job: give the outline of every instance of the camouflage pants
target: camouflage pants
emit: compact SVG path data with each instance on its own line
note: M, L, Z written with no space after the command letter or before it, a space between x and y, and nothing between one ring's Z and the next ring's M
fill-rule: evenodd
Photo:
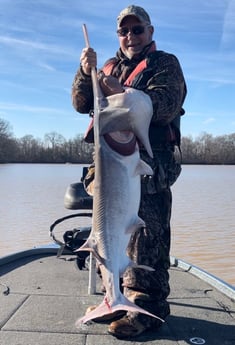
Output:
M136 267L129 267L125 272L123 277L124 293L127 297L140 306L154 314L164 319L169 313L169 306L166 299L170 292L169 281L169 275L168 271L169 267L170 233L170 225L169 223L171 211L171 192L169 188L158 194L148 195L147 194L142 197L139 214L141 218L145 220L146 224L146 228L139 228L132 236L128 248L128 254L132 260L138 264L146 265L155 269L155 271L151 271ZM139 321L152 325L159 321L142 314L138 315ZM132 313L130 316L138 317Z
M173 150L161 151L154 153L156 159L153 161L143 154L141 158L159 172L159 167L155 166L161 164L160 171L163 175L159 181L159 176L155 176L155 191L150 189L150 195L147 188L142 188L141 202L139 212L139 216L145 221L146 227L138 229L132 236L129 243L127 252L130 257L135 263L152 267L156 271L150 271L135 267L129 267L125 272L123 277L124 293L127 297L135 303L154 314L164 319L170 312L169 304L166 299L170 291L168 270L170 266L169 251L170 253L170 224L172 200L172 196L170 186L177 178L180 172L180 166L175 162ZM128 313L129 318L134 318L143 323L149 328L158 326L162 322L144 314L132 313ZM163 177L164 182L161 183ZM142 184L147 182L144 180Z

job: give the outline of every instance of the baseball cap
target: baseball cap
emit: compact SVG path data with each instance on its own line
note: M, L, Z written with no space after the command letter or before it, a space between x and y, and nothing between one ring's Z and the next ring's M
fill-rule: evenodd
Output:
M140 22L144 22L148 24L151 24L151 22L150 18L148 14L142 7L133 5L131 5L122 10L117 18L117 21L118 27L120 26L123 19L127 16L135 16Z

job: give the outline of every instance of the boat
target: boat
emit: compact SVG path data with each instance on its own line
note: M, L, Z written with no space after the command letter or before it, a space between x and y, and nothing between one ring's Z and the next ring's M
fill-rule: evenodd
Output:
M89 278L89 273L88 269L78 270L75 256L65 252L59 258L57 255L59 247L53 244L19 252L0 258L0 270L1 274L0 283L0 344L5 345L45 345L50 344L65 345L89 345L126 344L126 340L121 340L114 338L107 333L107 325L93 322L88 325L84 325L79 329L75 327L75 321L84 314L87 306L100 303L103 298L97 281L97 291L93 294L88 294ZM174 257L171 257L170 279L171 291L169 298L171 309L171 314L160 329L148 331L131 342L134 344L162 344L166 345L183 344L233 345L235 340L235 288L203 270Z
M76 328L75 323L77 319L84 315L86 308L91 305L99 304L102 300L101 284L94 268L94 258L87 254L81 266L76 253L65 243L59 242L53 234L56 225L69 217L64 217L54 222L50 229L54 242L47 245L35 247L8 255L0 258L0 344L5 345L65 345L110 345L131 343L135 345L145 343L149 345L197 344L216 345L230 345L235 344L235 288L231 285L201 269L176 257L171 257L170 278L171 292L168 299L171 307L171 313L159 329L147 331L138 337L125 340L116 339L107 333L108 326L104 323L91 322ZM72 233L80 234L79 240L83 241L90 229L86 227ZM79 217L88 217L92 215L82 210L75 215ZM71 200L66 199L67 205L72 209Z

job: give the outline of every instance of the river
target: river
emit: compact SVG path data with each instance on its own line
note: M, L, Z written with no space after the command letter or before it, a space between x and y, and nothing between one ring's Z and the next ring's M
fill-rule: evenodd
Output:
M235 237L234 233L235 223L235 166L206 166L184 165L181 175L173 187L172 234L171 254L203 269L235 286L235 267L234 262L235 254ZM16 251L31 248L38 245L49 243L51 240L49 236L49 227L56 219L77 212L64 209L64 196L66 188L72 183L79 181L82 171L82 165L64 164L1 164L0 170L0 257ZM63 224L59 230L60 234L76 225L77 219L72 223Z

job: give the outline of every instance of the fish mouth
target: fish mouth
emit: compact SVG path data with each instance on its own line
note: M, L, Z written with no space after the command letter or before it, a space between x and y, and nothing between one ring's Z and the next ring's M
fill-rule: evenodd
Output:
M137 143L136 137L133 132L129 131L117 131L113 132L105 133L104 138L109 147L113 150L121 155L126 156L133 154L135 151L136 145L136 141Z

